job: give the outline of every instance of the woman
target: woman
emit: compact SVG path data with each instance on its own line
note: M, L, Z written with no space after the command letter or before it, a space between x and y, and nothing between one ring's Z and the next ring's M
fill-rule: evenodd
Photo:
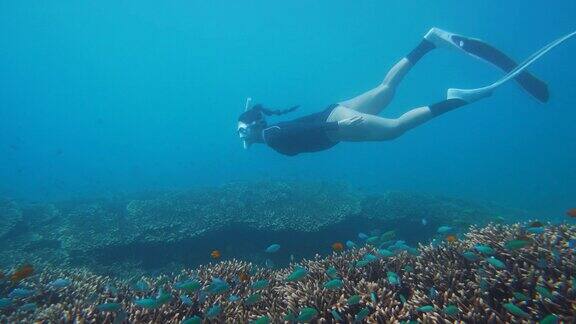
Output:
M258 104L250 109L248 100L245 112L239 116L238 132L246 148L255 143L264 143L280 153L291 156L306 152L315 152L328 149L342 141L352 142L393 140L412 129L444 113L489 96L496 85L472 91L451 89L447 100L430 105L413 109L395 119L389 119L377 116L390 102L400 82L413 66L426 54L436 48L447 48L457 50L493 64L509 74L524 90L541 102L546 102L549 97L547 85L529 73L525 69L533 60L520 67L506 55L495 48L479 40L450 33L433 27L424 37L420 44L390 70L382 83L375 88L354 98L331 105L323 111L291 121L268 125L264 116L281 115L295 110L298 106L285 110L269 110ZM558 44L555 44L539 55L536 59Z

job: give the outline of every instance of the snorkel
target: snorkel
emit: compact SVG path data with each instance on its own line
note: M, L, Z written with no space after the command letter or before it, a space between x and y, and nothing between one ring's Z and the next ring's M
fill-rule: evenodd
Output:
M237 128L238 134L243 143L244 149L248 149L252 143L253 133L253 126L255 126L261 118L255 119L254 116L249 116L248 112L251 108L252 97L249 97L246 99L244 113L240 116Z

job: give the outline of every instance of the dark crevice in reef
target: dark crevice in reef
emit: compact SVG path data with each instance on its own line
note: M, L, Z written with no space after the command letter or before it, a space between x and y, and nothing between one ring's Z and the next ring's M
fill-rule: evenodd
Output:
M261 230L241 224L231 224L224 228L201 236L175 242L136 243L127 245L110 247L93 251L92 257L99 265L106 266L126 262L138 263L141 268L147 270L154 270L171 263L189 267L197 266L211 261L210 252L215 249L221 251L224 259L236 258L264 265L266 259L270 259L277 265L282 266L289 263L291 254L297 260L304 257L309 258L317 254L327 254L331 252L331 244L337 241L344 243L348 239L361 243L357 235L360 231L369 234L371 230L379 229L380 233L390 230L396 230L396 237L406 240L408 244L415 244L432 238L435 233L435 224L422 225L420 219L415 219L408 222L403 218L402 225L398 222L369 219L356 215L347 218L344 222L323 228L316 232L284 231L273 231ZM277 253L271 254L264 253L264 249L271 243L281 244L281 249ZM79 257L75 262L83 262Z

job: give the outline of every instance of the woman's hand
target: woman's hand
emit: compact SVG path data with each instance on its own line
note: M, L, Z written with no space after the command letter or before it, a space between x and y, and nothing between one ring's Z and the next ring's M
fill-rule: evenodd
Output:
M351 127L356 126L360 124L364 121L364 118L361 116L353 116L355 117L348 118L338 121L338 126L343 128L346 127Z

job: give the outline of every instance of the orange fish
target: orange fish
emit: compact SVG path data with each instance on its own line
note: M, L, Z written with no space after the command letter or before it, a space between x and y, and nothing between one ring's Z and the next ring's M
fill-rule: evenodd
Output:
M240 272L238 276L238 277L241 282L246 282L250 280L249 275L243 272Z
M333 250L337 252L341 252L344 248L344 245L340 242L336 242L331 245L331 246Z
M30 277L34 273L34 269L32 265L28 264L26 264L15 270L12 274L10 278L10 279L13 283L17 283L21 281L26 278Z
M218 250L213 250L210 255L213 259L219 259L221 256L221 252Z
M576 218L576 208L571 208L573 209L569 209L566 213L568 216Z
M452 243L457 241L459 239L454 235L447 235L445 239L446 239L447 242Z

